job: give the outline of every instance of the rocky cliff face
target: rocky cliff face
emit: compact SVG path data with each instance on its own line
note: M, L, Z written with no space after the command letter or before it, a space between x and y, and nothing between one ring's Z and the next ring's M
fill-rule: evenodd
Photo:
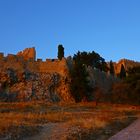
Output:
M63 101L65 102L70 101L68 102L73 101L73 99L70 94L69 87L69 75L67 63L65 59L64 59L60 61L59 60L35 61L36 53L35 48L28 48L21 52L20 52L16 55L8 55L6 58L1 55L0 62L0 100L3 101L21 101L40 100L44 100L50 102L56 102Z
M1 71L0 74L0 99L4 101L25 101L38 100L42 100L50 102L69 101L71 100L71 96L70 96L68 91L61 91L62 86L63 87L67 89L68 87L67 83L64 84L63 81L64 79L57 73L49 74L51 73L32 73L28 71L21 72L17 72L11 69L7 69L6 71Z

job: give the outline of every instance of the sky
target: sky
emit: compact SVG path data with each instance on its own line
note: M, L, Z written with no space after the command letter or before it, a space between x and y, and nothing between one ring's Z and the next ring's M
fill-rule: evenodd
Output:
M140 0L0 0L0 52L4 52L6 56L9 53L15 54L25 48L30 47L35 47L37 52L37 58L43 58L44 61L47 58L57 58L57 53L58 45L61 44L65 47L65 55L66 57L70 55L72 56L79 51L88 51L86 52L94 51L100 54L107 61L114 60L112 61L117 61L122 58L131 59L136 61L140 61Z

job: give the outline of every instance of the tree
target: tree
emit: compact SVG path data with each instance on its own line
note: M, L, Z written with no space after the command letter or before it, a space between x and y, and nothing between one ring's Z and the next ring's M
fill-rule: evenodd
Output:
M104 58L103 58L97 53L93 51L91 52L82 52L78 51L77 54L74 55L73 60L74 64L73 68L70 73L71 73L71 81L72 79L71 86L71 93L74 98L76 102L80 102L81 100L86 99L87 101L91 100L92 96L91 90L92 92L93 90L93 89L89 84L88 76L89 76L87 71L86 68L88 66L94 67L102 71L108 71L108 68Z
M71 93L74 98L76 102L79 102L83 100L81 99L85 99L88 100L88 95L90 91L90 89L89 82L87 78L88 76L88 72L87 74L86 68L85 66L79 58L79 52L75 55L74 56L74 64L73 68L70 72L71 78L71 86L70 84Z
M97 53L93 51L91 52L86 53L88 52L80 52L78 51L77 55L74 55L73 59L75 60L76 58L78 62L79 61L83 64L87 66L90 66L95 67L101 70L102 71L103 71L107 72L108 70L108 68L104 58L103 58Z
M140 66L136 67L133 67L128 69L127 72L127 77L120 82L113 84L111 93L112 93L111 97L110 98L115 104L115 102L124 103L130 104L137 105L139 104L140 106ZM122 65L122 69L124 69L123 67Z
M122 79L126 77L126 71L123 64L121 64L120 77Z
M58 45L58 59L61 60L62 60L62 59L64 56L64 49L63 45L59 44L61 45Z
M114 66L112 60L110 62L110 74L114 76L115 74Z

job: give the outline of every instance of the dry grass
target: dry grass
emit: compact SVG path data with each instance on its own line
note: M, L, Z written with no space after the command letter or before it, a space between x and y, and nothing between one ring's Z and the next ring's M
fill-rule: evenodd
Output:
M106 126L107 122L104 120L102 120L96 117L92 118L85 118L79 117L81 118L77 119L74 118L68 122L70 124L68 125L77 126L81 126L79 127L89 129L92 128L98 128Z
M104 104L99 104L97 107L92 103L68 104L48 104L40 102L33 102L29 103L0 103L0 138L9 136L8 137L8 138L15 137L15 139L17 139L21 137L29 136L29 131L31 135L35 135L33 134L38 133L42 125L51 122L55 123L56 122L64 122L68 124L69 126L74 127L78 126L79 127L88 130L93 129L95 130L100 128L104 128L109 124L113 122L115 122L115 120L120 121L126 120L127 118L134 117L138 117L140 108L139 106L120 105Z

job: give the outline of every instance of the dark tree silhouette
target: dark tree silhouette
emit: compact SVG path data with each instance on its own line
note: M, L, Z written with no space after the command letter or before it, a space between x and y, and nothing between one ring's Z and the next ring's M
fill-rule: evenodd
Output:
M108 70L108 68L104 58L103 58L97 53L93 51L91 52L86 53L88 52L81 52L77 51L79 52L75 55L74 54L74 58L72 59L79 61L83 64L87 66L91 66L99 69L102 71L103 71L107 72Z
M78 51L77 54L74 55L73 60L74 64L73 68L70 73L71 73L71 81L72 79L71 86L71 93L73 97L74 97L76 102L80 102L81 100L86 99L87 101L91 100L92 96L91 90L92 91L93 91L92 87L89 86L88 75L87 70L86 72L86 67L89 66L94 67L106 72L108 71L108 68L104 58L103 58L97 53L93 51L91 52L82 52Z
M114 76L115 74L114 66L112 60L110 62L110 74Z
M64 49L63 45L59 44L61 45L58 45L58 59L61 60L62 60L62 59L64 56Z
M123 64L121 65L120 76L121 80L122 79L126 77L126 71Z
M133 67L128 69L127 71L127 75L126 78L125 78L120 82L116 83L112 86L112 90L111 93L112 94L110 98L111 99L113 103L123 103L136 105L140 105L140 66L136 66L138 67Z
M70 73L71 77L71 85L70 87L72 96L73 96L76 102L79 102L84 99L88 100L88 95L91 89L89 85L89 82L87 78L88 76L88 72L87 74L85 63L84 65L80 58L80 54L78 51L78 53L74 55L74 64L73 68Z

